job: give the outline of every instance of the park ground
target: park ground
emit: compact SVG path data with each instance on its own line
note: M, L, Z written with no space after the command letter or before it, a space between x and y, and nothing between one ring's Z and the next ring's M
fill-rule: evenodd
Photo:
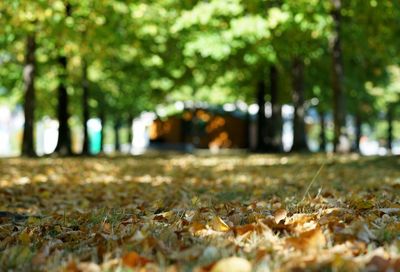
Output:
M0 163L0 270L35 271L252 271L400 271L400 157L361 157L357 155L332 156L328 155L208 155L157 154L137 157L4 159Z

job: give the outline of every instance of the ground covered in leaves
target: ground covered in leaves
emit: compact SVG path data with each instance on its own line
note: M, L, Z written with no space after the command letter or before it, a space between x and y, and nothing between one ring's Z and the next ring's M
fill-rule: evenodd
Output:
M374 158L363 158L356 156L295 155L291 156L261 155L198 156L190 155L155 155L142 157L43 159L4 159L0 161L0 270L47 271L289 271L400 271L400 157Z

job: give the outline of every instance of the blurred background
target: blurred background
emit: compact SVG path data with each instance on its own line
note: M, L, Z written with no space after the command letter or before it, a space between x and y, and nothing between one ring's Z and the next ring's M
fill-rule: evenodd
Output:
M122 153L141 154L150 150L193 152L197 150L220 152L227 150L240 150L254 152L358 152L364 155L400 154L399 102L400 98L400 39L400 2L387 0L324 0L320 1L300 0L234 0L186 1L166 0L143 1L127 0L1 0L0 6L0 156L87 155Z

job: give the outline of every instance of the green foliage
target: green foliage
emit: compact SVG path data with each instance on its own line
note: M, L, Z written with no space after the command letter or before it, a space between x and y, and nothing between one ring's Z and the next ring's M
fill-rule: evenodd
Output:
M96 115L102 110L113 118L137 114L144 110L153 109L157 103L169 103L179 100L200 100L218 104L238 100L253 102L255 85L258 80L266 78L268 67L273 64L280 70L280 98L282 103L291 103L291 66L294 59L300 59L305 66L306 99L318 97L320 110L326 112L331 110L330 84L331 80L331 59L329 50L332 34L331 1L303 0L257 0L165 1L71 0L32 1L28 0L5 0L0 2L0 23L4 26L0 31L0 95L18 104L22 96L22 65L25 53L25 38L30 33L36 33L38 45L37 53L38 69L36 84L38 100L38 116L47 115L54 116L55 94L59 78L58 55L65 55L68 59L68 74L66 81L72 99L71 112L80 117L81 104L80 100L83 62L87 62L90 85L90 106L92 115ZM342 14L343 20L341 34L345 75L345 91L348 101L347 106L351 113L369 118L385 107L398 101L398 53L399 42L396 36L400 28L399 3L387 0L382 1L343 1Z

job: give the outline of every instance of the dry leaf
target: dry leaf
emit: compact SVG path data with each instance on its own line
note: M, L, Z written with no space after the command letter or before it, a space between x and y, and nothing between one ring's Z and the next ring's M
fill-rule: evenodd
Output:
M276 224L277 224L286 218L287 214L287 211L286 210L281 208L282 209L277 209L274 213L274 219Z
M256 225L254 224L246 224L248 225L238 226L233 228L235 233L235 235L243 235L247 233L248 232L250 232L256 230Z
M23 245L29 245L31 240L30 237L30 236L27 230L23 231L18 237L18 238Z
M212 267L211 272L251 272L252 270L252 266L249 261L243 258L237 257L228 257L230 258L226 258L219 261Z
M391 265L391 263L390 259L386 259L380 256L374 256L367 265L368 269L372 271L385 272L390 271L389 269ZM393 270L391 271L396 271L394 270Z
M146 265L146 264L151 262L152 261L148 259L141 256L135 252L130 252L123 256L122 261L124 265L132 268L139 267Z
M189 231L194 234L195 234L200 231L206 229L206 225L202 224L198 222L195 221L190 224Z
M306 251L320 249L326 245L326 239L320 227L301 233L298 237L291 237L286 239L286 243L290 246L294 247L298 250L304 250Z
M216 231L225 232L229 231L230 229L230 227L218 216L214 216L211 222L211 228Z
M69 264L69 271L114 271L121 269L139 271L179 271L190 265L194 271L209 271L213 269L224 269L234 261L218 260L223 256L246 256L261 271L280 267L284 272L296 267L306 270L368 271L373 270L400 271L400 261L396 253L400 229L398 195L399 186L393 187L393 181L400 176L399 159L394 156L380 163L362 158L330 157L323 174L323 191L314 198L307 198L301 203L293 196L308 183L317 170L315 162L328 159L319 155L295 155L290 159L295 167L284 167L277 155L262 155L213 157L170 155L166 156L115 159L103 158L52 158L29 160L16 158L3 160L0 166L0 270L26 271L29 263L39 271L51 268L56 271L62 270L64 264ZM371 251L379 245L384 245L379 253ZM279 191L281 197L266 197ZM293 214L288 215L283 207L289 207ZM19 220L17 215L26 215L25 220ZM121 252L130 252L120 259ZM249 264L246 260L239 258L239 262ZM241 265L233 265L232 272ZM353 167L356 162L364 167ZM97 264L88 262L95 259ZM259 167L269 165L274 167Z

